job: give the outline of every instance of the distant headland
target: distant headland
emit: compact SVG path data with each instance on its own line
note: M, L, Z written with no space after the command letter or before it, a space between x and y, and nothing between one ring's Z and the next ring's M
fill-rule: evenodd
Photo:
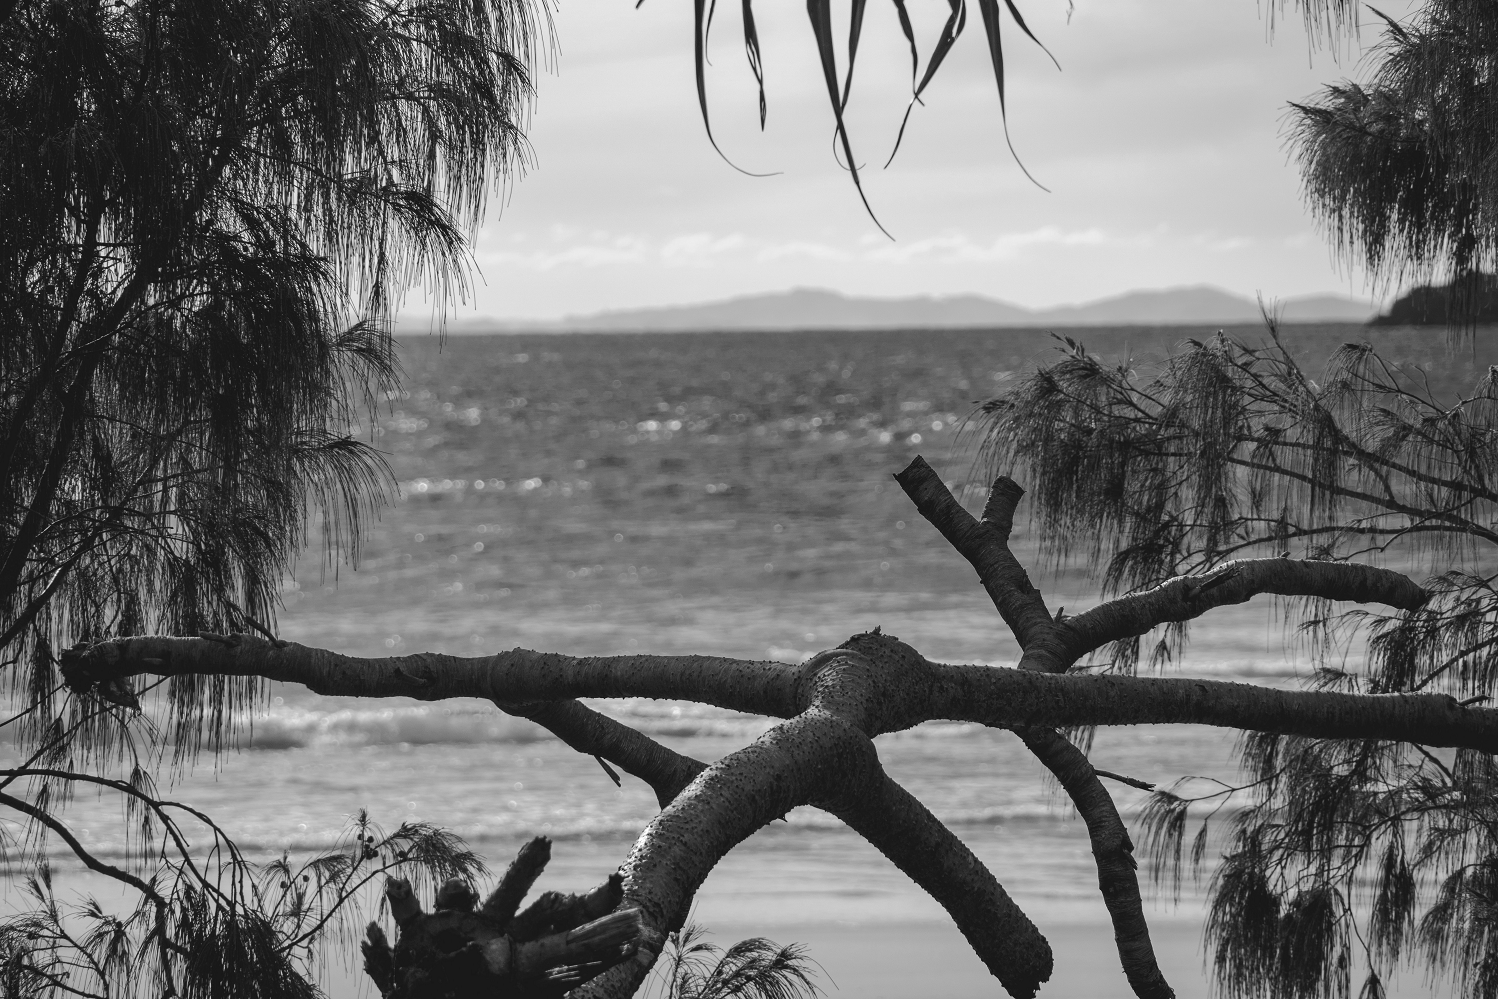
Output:
M547 320L461 319L449 324L450 333L515 332L604 332L835 329L1150 326L1173 325L1236 325L1257 323L1262 319L1258 302L1208 285L1132 292L1087 303L1034 310L978 295L920 296L897 298L856 297L829 290L804 288L687 305L614 310ZM1367 322L1378 312L1373 303L1332 294L1286 299L1275 304L1283 323Z

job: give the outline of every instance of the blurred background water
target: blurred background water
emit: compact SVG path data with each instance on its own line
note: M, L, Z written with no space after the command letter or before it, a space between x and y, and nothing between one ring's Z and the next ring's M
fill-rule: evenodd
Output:
M972 509L980 507L992 472L979 461L970 413L1057 347L1042 331L883 332L409 336L401 352L405 381L360 431L387 455L397 490L369 523L356 568L309 554L285 586L279 634L302 643L364 657L427 650L476 655L519 646L566 653L693 653L794 662L877 625L937 661L1012 664L1018 651L967 565L915 511L890 477L921 453ZM241 748L176 775L172 795L202 808L256 857L331 846L361 807L387 828L416 817L457 831L500 869L525 839L543 833L557 841L544 887L585 888L613 871L657 808L647 787L627 776L617 789L595 762L484 702L357 701L275 684L242 733ZM932 723L876 741L886 768L963 838L1043 927L1106 924L1084 829L1012 735L971 725ZM926 927L942 947L962 942L939 908L866 844L821 812L801 808L750 839L717 868L699 897L696 920L733 929ZM1192 673L1284 685L1307 667L1268 600L1257 600L1202 621L1179 668ZM1186 774L1232 779L1234 738L1220 729L1154 727L1100 732L1091 755L1100 767L1165 785ZM770 721L687 703L609 699L594 706L701 760L719 759L765 731ZM1455 391L1479 359L1449 355L1441 332L1378 331L1394 355L1425 365L1438 392ZM1023 528L1014 542L1052 607L1082 608L1098 598L1088 567L1043 568ZM1086 331L1093 351L1148 363L1193 331L1137 329ZM67 814L83 841L108 857L124 849L120 802L83 798ZM1193 956L1203 888L1189 879L1151 904ZM1288 333L1312 371L1342 342L1368 333L1346 327L1296 327ZM1112 788L1127 818L1135 822L1144 794L1120 785Z

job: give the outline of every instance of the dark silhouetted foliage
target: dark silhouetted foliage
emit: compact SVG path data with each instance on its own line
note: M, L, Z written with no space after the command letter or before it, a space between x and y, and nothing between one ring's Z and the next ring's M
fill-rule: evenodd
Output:
M1307 203L1343 256L1390 286L1443 278L1453 286L1450 300L1460 324L1471 324L1486 290L1482 276L1498 267L1498 77L1492 72L1493 53L1498 50L1498 7L1483 0L1428 0L1406 23L1386 19L1383 41L1364 82L1349 81L1326 88L1311 101L1292 105L1292 146L1301 169Z
M1498 544L1498 368L1479 375L1460 398L1436 398L1420 371L1383 360L1366 344L1346 344L1313 379L1273 329L1262 345L1217 337L1188 341L1164 361L1105 363L1069 339L1056 359L983 408L988 456L997 470L1020 473L1032 484L1042 548L1058 563L1076 555L1100 565L1106 590L1129 593L1249 555L1337 561L1362 560L1439 573L1424 583L1434 597L1419 610L1383 614L1310 600L1282 599L1283 618L1299 631L1319 667L1304 680L1313 688L1378 693L1444 691L1465 702L1484 702L1498 693L1498 594L1493 573ZM1451 755L1392 741L1330 741L1256 733L1239 744L1246 777L1234 788L1189 779L1156 794L1141 818L1156 877L1178 878L1185 837L1196 830L1191 860L1206 861L1206 819L1232 831L1215 878L1206 935L1219 986L1227 996L1291 999L1380 995L1389 972L1412 961L1451 975L1470 997L1487 996L1498 982L1498 893L1498 803L1493 756L1463 750ZM1150 637L1121 641L1090 667L1122 671L1180 666L1187 630L1173 623Z
M177 761L225 744L235 713L254 698L258 680L173 678L150 694L162 710L140 713L133 693L73 694L60 685L54 652L68 642L151 632L273 631L280 583L315 531L330 558L355 556L360 519L379 501L389 479L377 454L357 440L360 409L390 387L396 372L389 320L413 281L446 296L464 287L467 239L489 192L519 169L538 10L524 1L23 0L0 7L0 669L13 708L4 713L26 763L0 775L0 805L24 830L7 862L26 864L59 839L95 870L139 891L141 909L123 922L84 913L101 948L128 937L132 974L116 955L89 967L111 995L301 995L299 918L322 905L337 857L308 874L317 887L267 895L206 816L213 860L192 854L151 787L150 771L167 736ZM91 858L56 817L81 783L120 794L140 821L127 871ZM53 990L61 922L45 876L34 883L41 937L13 921L0 935L11 994ZM430 855L439 868L463 855L451 845Z
M1387 312L1372 319L1369 325L1438 325L1446 327L1466 322L1474 324L1498 324L1498 276L1482 274L1477 276L1466 289L1452 284L1432 286L1420 285L1400 296L1389 308Z

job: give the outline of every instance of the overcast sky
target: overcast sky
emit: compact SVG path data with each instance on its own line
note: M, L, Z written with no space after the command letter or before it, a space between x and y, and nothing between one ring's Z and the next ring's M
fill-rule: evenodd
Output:
M776 176L745 177L718 157L704 135L693 83L691 6L679 0L564 0L555 18L557 57L538 77L539 97L529 131L535 162L504 205L493 204L474 251L481 273L461 316L548 318L606 309L693 302L802 286L881 296L976 293L1031 307L1080 302L1136 289L1202 284L1271 297L1365 292L1361 275L1342 270L1304 210L1284 137L1285 106L1356 70L1356 51L1312 51L1294 6L1278 14L1271 40L1267 0L1077 0L1068 22L1067 0L1017 0L1030 25L1061 63L1061 73L1007 21L1009 129L1023 162L1049 193L1028 181L1003 144L998 99L975 6L967 29L913 114L900 155L883 170L911 89L907 50L890 3L869 4L850 111L852 135L870 202L894 241L879 233L833 155L831 117L803 4L760 1L756 8L767 78L769 127L761 134L736 4L723 0L713 32L708 87L718 143L740 167ZM909 0L924 61L948 7L942 0ZM1360 44L1376 43L1377 31L1365 22Z

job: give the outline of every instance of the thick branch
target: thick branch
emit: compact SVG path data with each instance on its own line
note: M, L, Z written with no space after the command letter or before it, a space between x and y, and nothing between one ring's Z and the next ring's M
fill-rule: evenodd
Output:
M867 839L945 908L979 957L1013 995L1033 995L1035 987L1049 979L1054 965L1049 943L970 849L908 792L880 770L856 781L838 800L818 803Z
M931 664L909 647L883 636L864 636L853 642L864 653L866 643L899 651L885 662L840 663L814 671L777 664L697 657L622 657L582 659L517 650L473 659L433 655L364 660L290 644L280 649L261 639L238 635L235 647L213 640L174 638L119 639L64 653L64 675L79 689L141 673L165 674L191 672L254 675L305 683L321 693L419 697L484 696L506 702L555 697L673 696L781 717L797 714L826 688L860 686L839 709L870 737L933 719L968 720L1005 728L1188 723L1324 738L1374 739L1498 751L1498 709L1465 707L1445 694L1361 694L1273 689L1251 684L1194 679L1046 673L1003 668ZM676 694L670 684L684 675L690 681Z
M685 699L749 713L791 718L804 707L796 682L801 668L782 663L744 661L705 656L650 656L578 657L516 649L490 656L467 658L434 653L374 658L353 657L291 643L276 644L252 635L202 636L202 638L156 637L116 639L63 653L63 674L77 690L111 678L148 674L166 676L187 674L252 676L303 684L318 694L369 697L405 696L426 701L471 696L500 703L568 700L580 697L643 697Z
M1050 946L972 854L924 808L884 774L870 739L855 726L817 705L801 715L777 726L749 746L709 767L646 828L625 864L626 904L640 908L648 925L663 933L679 928L685 920L692 898L718 860L757 829L801 804L818 804L846 820L946 907L987 966L1013 996L1032 997L1051 971ZM598 983L574 995L603 997L627 994L637 980L627 968L601 977Z
M622 869L625 879L625 904L639 908L650 936L672 932L684 925L693 897L716 863L745 838L798 805L831 795L842 775L862 768L860 757L873 754L873 746L861 732L824 711L814 710L775 727L751 744L713 764L652 820L635 844ZM650 968L647 962L631 962L572 993L575 997L597 998L630 995Z
M1115 805L1084 753L1052 729L1022 729L1018 733L1032 753L1055 775L1070 796L1087 826L1098 873L1099 887L1112 920L1120 962L1133 991L1142 999L1174 999L1174 993L1158 967L1143 909L1131 839Z
M1133 990L1142 999L1174 999L1174 993L1158 967L1143 911L1131 841L1115 804L1084 755L1052 728L1036 727L1016 729L1028 748L1059 779L1088 826L1101 891L1112 922L1120 963ZM1027 629L1028 641L1016 630L1023 652L1020 668L1064 673L1070 662L1053 657L1049 664L1034 654L1057 645L1057 629L1038 594L1031 600L1024 591L1031 586L1021 567L1017 572L1007 564L1019 565L1007 546L1014 511L1024 491L1006 476L994 481L985 508L984 519L1000 526L998 544L1005 558L996 558L988 549L952 542L974 567L1002 616L1009 622L1007 609L1017 602L1039 606L1040 616ZM933 506L933 513L959 523L964 513L933 472L925 485L925 493L948 497L949 502Z
M949 492L935 471L919 456L894 477L925 518L974 566L982 583L1022 648L1026 648L1049 631L1052 623L1043 599L1008 546L1014 510L1024 491L1006 476L996 481L982 520L975 520Z
M500 702L498 706L508 713L526 718L546 728L572 748L586 754L602 757L651 786L662 809L706 767L701 762L673 751L645 735L574 700L561 701Z
M1058 624L1053 641L1033 654L1027 648L1025 659L1034 661L1033 668L1054 669L1053 662L1065 667L1109 642L1144 634L1160 624L1190 620L1216 607L1245 602L1256 594L1317 597L1330 600L1383 604L1403 610L1416 610L1427 602L1430 594L1410 578L1395 571L1362 564L1270 558L1235 560L1202 575L1177 577L1147 591L1114 599Z
M1398 694L1376 695L1274 689L1252 684L1194 679L1071 674L1061 675L1006 668L932 665L943 677L952 677L941 704L927 707L933 717L973 721L999 727L1167 724L1198 724L1328 739L1373 739L1498 752L1498 709L1467 707L1445 694Z

